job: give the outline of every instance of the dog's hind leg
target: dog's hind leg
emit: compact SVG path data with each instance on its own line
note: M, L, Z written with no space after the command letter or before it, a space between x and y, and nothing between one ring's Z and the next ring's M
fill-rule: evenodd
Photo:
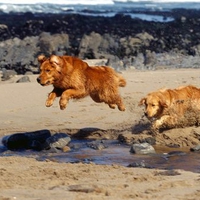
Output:
M98 94L93 94L89 96L97 103L101 103L105 101L103 100L101 100ZM111 103L104 102L107 104L108 104L111 109L115 109L115 104Z
M120 95L116 96L115 96L113 100L108 102L104 102L108 104L110 108L114 109L116 104L118 108L120 111L125 111L125 106L120 96Z
M122 103L118 103L114 104L108 103L108 105L111 109L115 109L115 105L117 105L119 110L121 111L125 111L125 107L122 101L120 102Z
M121 111L125 111L125 107L121 98L119 94L117 95L115 95L115 93L112 95L105 95L105 93L100 94L102 95L97 94L93 94L91 95L90 93L90 96L95 102L100 103L104 102L104 103L108 104L108 105L111 109L115 109L116 104L117 105L119 110ZM108 91L106 94L109 93Z
M120 96L119 95L116 105L117 105L119 110L121 111L125 111L125 106Z

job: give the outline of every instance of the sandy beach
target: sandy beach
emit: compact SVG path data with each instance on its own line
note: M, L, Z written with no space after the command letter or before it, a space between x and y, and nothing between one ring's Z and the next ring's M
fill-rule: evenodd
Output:
M17 199L24 200L43 199L41 200L68 199L76 200L83 199L95 199L99 200L106 199L114 200L119 199L154 199L173 200L199 199L200 191L199 187L200 181L200 177L198 173L194 173L189 171L177 170L172 174L167 171L155 169L129 168L113 164L111 165L81 164L59 163L48 160L44 161L37 161L36 159L17 156L10 156L8 157L0 157L0 200ZM141 120L143 113L143 108L138 106L138 101L149 92L165 87L168 88L174 88L181 85L187 85L191 84L199 87L200 79L200 69L178 69L150 71L138 71L130 69L121 73L127 79L127 86L120 89L126 105L126 111L122 112L110 109L107 105L94 103L89 97L76 101L70 101L66 110L60 111L57 99L51 108L46 108L45 103L48 93L52 90L52 86L44 87L40 86L36 81L37 75L29 75L31 82L23 83L14 83L21 77L18 75L7 81L2 81L0 84L1 91L0 96L1 101L0 108L1 112L0 119L0 137L11 134L20 132L37 131L35 130L46 129L58 132L61 130L69 130L89 128L95 128L105 130L120 130L127 138L136 137L146 137L145 132L134 135L135 128ZM175 144L188 149L193 145L200 143L196 133L200 133L200 127L188 127L186 128L172 129L159 134L156 137L157 145L164 146L171 144ZM112 135L108 133L100 136L94 135L89 135L88 138L96 138L100 137L108 139L116 139L117 135Z

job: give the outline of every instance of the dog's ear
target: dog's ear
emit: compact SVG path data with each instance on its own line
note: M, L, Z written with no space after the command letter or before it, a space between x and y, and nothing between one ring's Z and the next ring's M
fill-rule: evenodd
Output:
M167 108L168 107L167 103L166 98L165 96L160 94L159 97L159 102L162 107Z
M43 55L39 55L38 58L38 62L42 64L47 58Z
M145 104L146 100L146 98L143 98L139 101L138 106L141 106Z
M63 63L63 61L59 56L53 55L50 57L50 63L55 67L58 72L61 72L62 67Z

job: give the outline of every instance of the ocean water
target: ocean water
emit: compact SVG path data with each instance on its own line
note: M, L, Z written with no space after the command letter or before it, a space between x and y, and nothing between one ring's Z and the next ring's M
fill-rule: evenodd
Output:
M143 20L152 21L168 22L174 19L170 17L164 17L158 13L164 11L170 11L171 9L178 8L196 9L200 9L200 0L139 0L72 0L36 0L0 0L0 13L21 13L30 12L36 14L55 13L76 14L78 13L83 15L100 16L110 17L114 16L119 13L122 14L129 15L133 18L139 18ZM146 11L156 11L158 14L154 15L143 13Z

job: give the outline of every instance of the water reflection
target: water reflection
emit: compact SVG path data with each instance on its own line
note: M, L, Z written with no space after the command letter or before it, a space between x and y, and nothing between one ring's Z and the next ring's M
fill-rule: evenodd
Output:
M87 140L73 140L70 144L71 148L71 151L65 153L63 152L53 153L50 151L43 151L39 152L30 150L22 151L8 151L8 150L0 152L0 156L23 156L36 158L38 160L43 161L47 159L57 162L75 163L79 162L86 163L91 163L107 165L111 165L115 164L124 166L145 167L150 168L165 169L169 170L180 169L200 173L200 153L191 152L187 149L177 149L157 147L155 145L156 154L150 155L146 155L130 154L130 146L119 144L118 141L106 141L107 148L101 150L97 150L87 147Z

